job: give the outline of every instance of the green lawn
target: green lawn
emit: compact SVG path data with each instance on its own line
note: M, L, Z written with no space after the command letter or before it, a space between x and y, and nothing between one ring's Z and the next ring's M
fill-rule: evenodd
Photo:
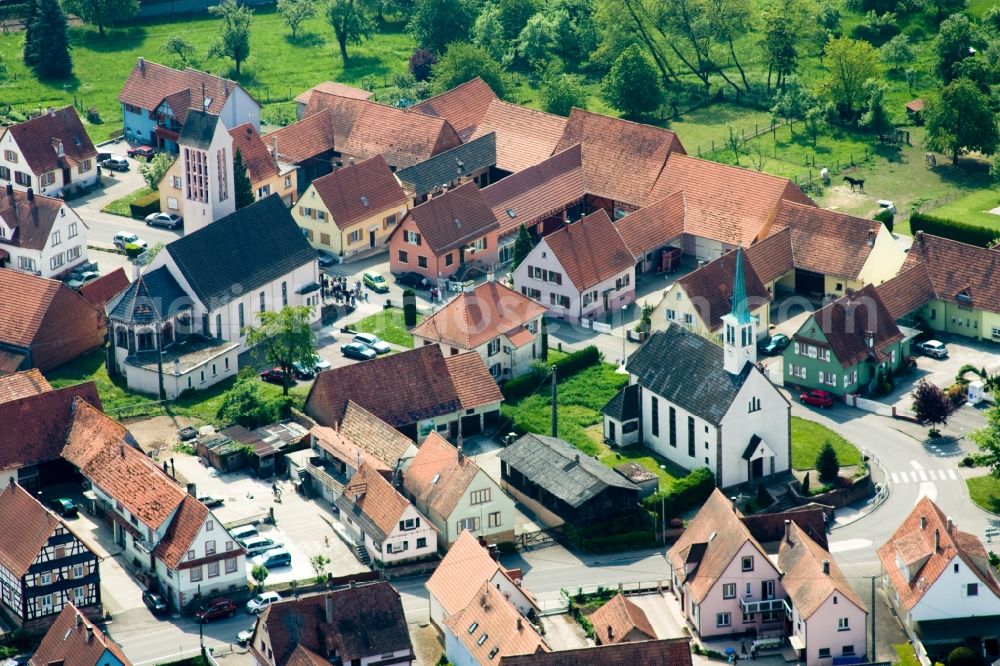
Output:
M190 417L208 423L218 424L216 414L225 393L235 382L235 376L202 391L191 391L174 400L158 406L152 406L153 396L130 391L122 380L109 378L104 364L105 350L98 349L48 373L46 377L53 387L58 388L89 381L95 381L105 412L115 418L126 418L131 415L148 412L152 415L166 414ZM303 385L290 388L295 407L301 409L308 391ZM282 393L279 386L262 382L263 393L270 399Z
M988 511L995 513L1000 513L1000 479L992 476L973 477L966 481L971 499L979 506Z
M148 187L144 187L121 198L111 202L102 208L102 212L127 217L131 217L131 211L130 204L140 198L151 194L153 190Z
M907 643L893 645L897 658L895 662L899 666L920 666L920 662L916 658L912 645Z
M349 325L354 331L370 333L389 343L411 348L413 347L413 337L405 326L402 309L396 307L385 309ZM417 321L418 325L423 317L418 313Z
M927 211L931 215L976 225L991 227L1000 231L1000 215L989 213L989 210L1000 206L1000 190L994 189L981 189L937 208Z
M807 470L814 469L816 459L825 442L829 441L834 447L841 467L858 465L861 461L858 449L852 444L835 432L820 424L798 417L791 417L792 467L796 470Z

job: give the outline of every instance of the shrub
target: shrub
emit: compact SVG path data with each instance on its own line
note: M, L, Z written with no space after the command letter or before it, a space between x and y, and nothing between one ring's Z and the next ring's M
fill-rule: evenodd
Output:
M876 221L882 222L886 227L890 233L893 231L894 221L894 213L888 209L883 209L872 218Z
M407 328L415 327L417 321L417 310L415 293L413 289L408 288L403 291L403 307L404 323Z
M427 49L416 48L410 57L408 65L410 73L416 81L426 81L430 76L432 66L437 62L438 58L434 53Z
M536 364L529 372L506 383L503 389L505 400L509 403L518 401L534 393L549 374L549 368L542 364ZM600 351L592 345L566 356L555 363L557 370L557 379L562 381L600 362Z
M137 198L129 204L131 217L135 219L143 219L151 213L160 212L160 202L159 193L154 191L146 195Z
M827 484L836 482L839 476L839 471L840 467L836 452L831 443L827 440L822 448L816 459L816 468L819 473L819 477L820 481Z
M102 124L102 120L99 112L97 108L93 107L89 107L86 111L86 118L89 123L94 124Z
M967 389L966 385L956 382L946 389L945 394L955 407L962 405L967 399Z
M809 495L810 479L810 474L811 473L807 472L804 477L801 483L801 494L807 496Z
M124 248L126 255L131 259L136 257L144 251L141 246L135 243L127 243Z
M920 231L965 243L982 247L988 247L996 238L996 231L988 227L966 223L919 213L912 213L910 220L911 229L914 234Z
M663 510L668 518L678 517L683 512L700 505L710 496L715 486L715 477L708 468L700 468L693 471L688 475L677 480L664 491L659 492L646 498L643 502L647 509L658 513Z
M975 467L976 462L972 455L967 455L962 458L959 464L961 466L970 468Z
M948 666L979 666L983 663L980 657L968 647L962 646L956 648L949 653L948 658Z

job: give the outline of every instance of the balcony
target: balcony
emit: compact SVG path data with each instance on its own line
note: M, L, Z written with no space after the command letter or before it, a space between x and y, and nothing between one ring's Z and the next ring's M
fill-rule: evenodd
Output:
M329 488L337 495L343 494L344 485L347 481L346 477L342 475L329 463L325 461L319 456L312 456L307 461L306 467L308 472L320 483Z
M741 611L746 614L771 613L783 612L789 619L791 615L791 609L786 600L782 599L751 600L741 596L739 600Z

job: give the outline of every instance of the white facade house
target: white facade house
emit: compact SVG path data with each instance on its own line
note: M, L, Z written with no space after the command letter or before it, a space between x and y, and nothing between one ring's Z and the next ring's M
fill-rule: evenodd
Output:
M63 275L87 260L87 226L72 208L61 200L18 190L8 183L0 199L0 265L46 278L53 278Z
M182 185L181 211L185 226L185 234L190 234L235 211L235 185L233 165L233 140L225 124L219 116L202 111L190 110L178 141L180 152L180 174Z
M58 109L49 109L44 113L27 121L9 126L0 133L0 184L11 183L15 189L24 190L31 188L35 193L55 197L59 197L94 186L98 179L97 151L87 134L73 105Z

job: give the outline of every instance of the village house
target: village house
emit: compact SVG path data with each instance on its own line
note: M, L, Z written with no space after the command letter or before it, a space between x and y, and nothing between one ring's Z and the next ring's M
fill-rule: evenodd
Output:
M427 317L412 330L415 347L438 344L443 353L453 355L469 351L477 352L492 375L498 381L510 379L529 371L542 352L538 345L541 331L541 319L546 310L537 302L492 279L469 291L460 293L438 311Z
M301 305L311 307L310 323L319 320L319 274L314 252L276 193L168 244L122 294L108 303L109 334L108 371L113 376L124 376L131 389L173 398L185 390L206 388L238 372L238 354L246 347L245 327L259 325L258 313Z
M366 257L386 250L388 239L408 210L408 198L397 179L381 156L376 156L356 164L351 164L312 181L292 211L293 218L314 247L340 257L344 261Z
M101 603L99 559L63 521L11 478L0 493L0 542L0 611L6 620L29 631L38 631L47 627L63 609L71 605L95 616Z
M72 208L60 199L35 194L30 188L26 191L17 190L8 182L4 195L0 197L0 268L5 267L46 278L56 278L66 274L78 265L87 261L86 225Z
M279 161L276 149L276 140L268 144L259 131L252 123L244 123L229 130L233 143L232 149L233 159L238 151L245 165L256 202L272 194L278 194L287 208L291 207L298 197L297 180L297 168L293 165Z
M1000 580L990 564L989 554L981 541L974 535L963 531L929 498L924 495L895 532L877 551L882 570L881 581L896 615L921 658L933 661L943 659L956 645L968 645L990 661L1000 658Z
M123 268L117 268L111 272L85 284L79 288L78 293L88 302L98 308L102 316L106 317L106 309L107 303L120 293L127 289L130 283L129 277Z
M98 309L61 282L7 269L0 269L0 339L0 374L35 368L45 372L64 364L102 345L107 329L104 318Z
M42 641L28 662L29 666L48 666L59 663L69 666L132 666L119 645L98 628L78 609L71 603L65 606L49 629Z
M631 516L637 510L640 488L624 477L590 456L581 456L578 449L560 438L528 433L500 452L502 486L516 500L526 505L550 528L567 524L575 528L606 523Z
M399 594L387 581L360 584L320 594L285 600L272 604L262 612L253 632L249 648L255 666L295 666L305 664L340 663L361 666L379 666L408 665L416 663Z
M314 91L318 91L322 93L362 100L367 100L371 97L373 93L369 91L338 82L329 81L319 83L293 98L296 104L296 117L299 121L304 117L308 106L311 95Z
M450 663L456 666L488 666L504 656L549 651L548 647L539 633L518 611L502 592L487 581L482 583L467 606L445 619L445 653Z
M374 559L376 567L389 566L432 558L437 554L437 533L433 525L387 480L374 468L362 463L359 470L354 474L335 501L341 522L354 538L359 557L366 566Z
M905 335L899 328L874 287L870 285L859 291L849 294L827 305L810 315L792 337L792 343L783 351L785 383L811 388L821 389L837 396L852 394L869 394L877 390L888 374L899 369L910 356L910 342L917 332L908 330Z
M441 545L447 548L466 530L490 543L512 541L514 537L514 502L491 477L460 449L456 449L435 431L426 438L410 464L403 473L403 488L405 493L437 529Z
M228 130L249 122L259 131L260 121L260 106L238 83L191 68L180 71L139 57L129 74L117 99L122 105L125 139L130 142L143 144L177 154L179 150L179 137L192 109L219 117Z
M635 260L605 211L599 210L544 237L513 272L513 283L516 290L546 307L552 316L574 322L601 319L621 310L635 300Z
M45 113L24 122L6 127L0 135L0 182L12 184L15 189L26 190L30 188L37 194L60 198L78 193L98 183L97 151L86 132L74 106L69 106L59 109L49 108Z
M304 193L306 189L314 180L335 170L340 160L334 146L334 123L332 115L328 112L314 114L270 133L265 137L276 151L279 161L296 166L297 200Z
M435 431L452 439L477 434L499 422L502 394L477 353L468 353L445 357L438 346L431 345L361 363L344 366L319 373L306 399L304 411L321 425L331 426L341 421L349 401L354 402L412 439L422 441L430 432Z
M644 611L634 603L626 598L622 593L618 593L590 615L589 619L594 628L596 645L655 640L657 636Z
M494 268L497 262L497 233L499 225L475 182L469 182L411 209L389 235L390 269L393 273L416 272L441 286L443 281L468 265L485 273Z
M690 638L677 638L608 644L574 649L535 653L503 657L500 662L500 666L561 666L565 664L586 664L590 666L659 666L666 664L673 666L692 666Z
M496 137L494 133L489 133L483 136L437 154L422 162L398 171L396 175L413 205L419 205L432 197L471 181L481 188L488 186L490 170L496 162Z

